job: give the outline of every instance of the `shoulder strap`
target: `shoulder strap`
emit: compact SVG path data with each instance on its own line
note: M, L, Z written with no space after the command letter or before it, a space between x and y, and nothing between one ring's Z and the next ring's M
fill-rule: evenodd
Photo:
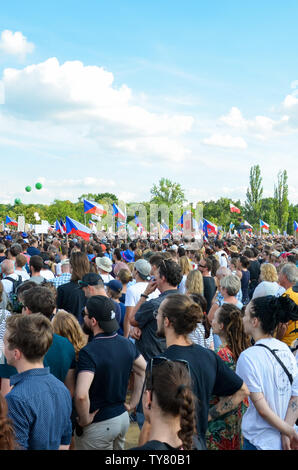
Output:
M260 343L258 344L253 345L256 346L260 346L265 348L269 350L273 355L279 363L288 377L291 384L293 383L293 378L291 374L288 370L284 364L277 355L275 351L277 350L273 350L266 345Z

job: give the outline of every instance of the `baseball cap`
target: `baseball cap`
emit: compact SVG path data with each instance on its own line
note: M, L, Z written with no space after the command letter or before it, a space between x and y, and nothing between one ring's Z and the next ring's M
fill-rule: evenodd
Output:
M135 262L134 267L144 280L150 280L150 278L151 266L149 262L144 259L140 259Z
M103 282L103 281L100 275L96 273L91 272L86 274L82 277L82 280L79 280L78 283L80 288L86 287L90 285L92 286L97 285L101 282L102 284Z
M105 286L118 293L120 293L123 287L122 283L118 280L112 280L105 284Z
M100 328L106 333L111 333L119 329L119 325L116 319L116 314L114 308L114 303L109 297L99 295L90 297L87 301L86 307L89 314L89 318L94 317L98 323Z

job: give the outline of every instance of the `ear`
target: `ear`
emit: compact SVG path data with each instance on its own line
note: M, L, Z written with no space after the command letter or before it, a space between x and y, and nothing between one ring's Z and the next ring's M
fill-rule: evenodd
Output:
M145 390L144 393L144 401L145 407L148 411L149 410L151 409L152 397L152 391L150 390Z
M164 320L164 327L168 328L170 326L170 322L168 318L169 317L164 317L163 322Z

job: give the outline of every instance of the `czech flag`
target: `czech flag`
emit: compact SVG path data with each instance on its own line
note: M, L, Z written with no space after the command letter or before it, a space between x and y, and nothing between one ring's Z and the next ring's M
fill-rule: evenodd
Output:
M269 230L269 224L268 224L262 220L260 218L260 228L262 229Z
M55 224L55 228L54 226L56 232L63 234L64 232L64 231L59 221L57 220L56 220Z
M185 211L177 222L176 225L183 227L184 223L184 221L183 220L185 215L188 215L192 212L190 211Z
M171 235L172 232L170 230L168 225L164 222L163 223L162 221L161 226L163 233L163 238L169 239Z
M295 220L294 222L294 231L297 232L298 232L298 224Z
M241 212L239 208L234 205L230 203L230 212L234 213L238 213L240 214Z
M117 231L122 228L124 227L125 229L125 222L124 222L117 220L116 227L117 227Z
M136 225L141 229L141 233L143 232L144 228L144 227L137 215L135 214L134 216Z
M94 202L90 202L90 201L84 199L84 213L93 214L101 216L106 215L107 213L102 205L98 204Z
M120 219L125 221L126 220L126 216L120 208L114 203L113 204L113 214L114 216L119 218Z
M63 221L61 217L60 221L60 225L63 231L62 233L65 233L66 231L66 226Z
M5 224L10 226L14 226L16 227L18 226L18 222L8 216L6 216L6 219Z
M79 222L66 216L66 231L67 235L71 234L75 234L85 240L89 240L90 238L91 231L90 229Z
M203 230L205 234L207 237L211 234L217 235L218 229L216 225L206 219L203 219Z

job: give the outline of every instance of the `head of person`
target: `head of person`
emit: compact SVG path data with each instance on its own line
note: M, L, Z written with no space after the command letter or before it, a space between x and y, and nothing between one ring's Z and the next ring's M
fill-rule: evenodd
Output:
M79 251L76 251L71 253L70 259L71 275L71 280L72 282L76 282L81 279L84 275L85 274L89 272L89 266L90 266L88 258L86 254Z
M279 284L286 289L288 289L295 285L298 281L298 268L292 263L285 263L281 268L279 272L278 281L279 279Z
M14 272L14 264L12 260L10 259L5 259L1 264L1 270L3 275L8 276Z
M138 281L142 282L149 281L150 279L151 266L149 262L144 259L139 259L134 263L133 274L134 278Z
M147 420L152 423L156 420L166 420L169 424L171 430L176 429L178 430L177 434L182 444L183 450L189 450L192 448L193 436L195 432L195 407L196 401L191 388L191 379L187 363L176 361L172 361L159 358L153 358L150 361L145 380L145 384L143 396L143 406L144 414Z
M15 262L15 268L18 269L23 269L27 262L27 261L26 257L22 254L18 254L16 257Z
M208 256L207 258L202 257L198 265L198 269L202 274L204 276L208 275L212 270L213 264L211 258L210 260Z
M122 293L123 286L121 282L118 280L115 279L110 281L106 285L106 289L108 297L113 298L111 299L117 300L121 297Z
M250 263L249 258L243 255L242 256L241 255L239 259L240 265L240 267L243 269L247 269L249 267Z
M216 252L217 252L223 249L224 245L224 242L221 240L216 240L214 243L214 248Z
M68 258L61 260L61 272L64 273L70 273L71 266L70 265L70 260Z
M220 281L220 286L221 292L224 297L226 296L235 297L239 291L241 287L241 283L239 278L235 275L231 274L232 275L224 276Z
M227 276L232 274L230 269L226 267L222 266L223 267L218 268L216 272L216 277L218 280L219 281L223 278Z
M56 300L54 292L50 289L40 285L35 286L22 292L23 308L22 313L27 314L32 314L41 313L49 319L51 319L54 313L56 306Z
M32 275L39 275L40 272L43 268L44 262L41 256L37 255L34 255L30 257L29 265Z
M6 331L4 337L4 353L8 364L18 368L17 367L21 360L25 360L32 364L41 362L51 345L53 340L53 331L51 323L48 318L41 314L29 315L21 314L19 315L12 315L7 318L6 323Z
M123 286L127 285L128 283L132 281L132 274L130 270L126 267L119 270L115 278L121 282Z
M95 260L97 268L99 273L106 274L107 274L111 273L112 269L112 262L108 257L104 256L102 257L96 257L96 260Z
M79 322L74 315L63 310L58 310L54 316L52 320L53 332L68 339L73 345L77 356L79 351L87 344L88 340L87 336L85 335Z
M87 272L89 273L84 274L81 280L78 281L78 286L82 289L84 293L87 298L91 297L95 295L99 295L100 293L104 293L105 287L104 289L104 284L103 280L99 274L97 273L91 272Z
M181 336L186 337L196 328L197 324L201 319L203 314L201 306L188 296L181 294L170 294L162 301L156 313L157 327L157 336L162 337L166 337L170 333L177 337Z
M85 309L84 322L87 328L83 328L85 332L92 331L94 335L101 333L111 334L119 329L119 325L116 319L116 316L114 303L111 299L106 296L96 295L88 298Z
M244 332L244 330L241 310L233 304L225 303L217 309L214 315L212 322L212 328L214 333L224 338L227 345L232 353L234 361L237 361L242 351L249 347L250 345L248 336Z
M9 249L10 257L11 258L15 259L17 255L21 253L22 251L22 246L18 243L13 243Z
M243 320L245 333L254 337L255 333L259 331L264 334L272 336L276 328L279 323L286 323L291 320L294 321L298 321L298 305L287 296L283 296L277 297L270 295L269 296L259 297L251 300L247 305L245 309L245 313Z
M170 288L177 288L181 281L183 276L182 275L181 268L178 263L170 259L164 259L161 263L157 272L156 277L157 288L158 288L160 292L163 292Z
M151 266L151 270L150 274L155 277L158 271L160 265L164 258L163 257L161 253L157 253L150 256L149 261Z
M187 276L185 284L186 292L189 294L203 294L204 290L204 286L202 273L198 270L191 270Z
M262 263L260 269L260 279L261 281L276 282L278 281L278 274L276 268L273 264L269 263Z
M188 257L186 256L180 256L178 261L181 268L182 274L183 275L188 275L192 269L192 265Z

